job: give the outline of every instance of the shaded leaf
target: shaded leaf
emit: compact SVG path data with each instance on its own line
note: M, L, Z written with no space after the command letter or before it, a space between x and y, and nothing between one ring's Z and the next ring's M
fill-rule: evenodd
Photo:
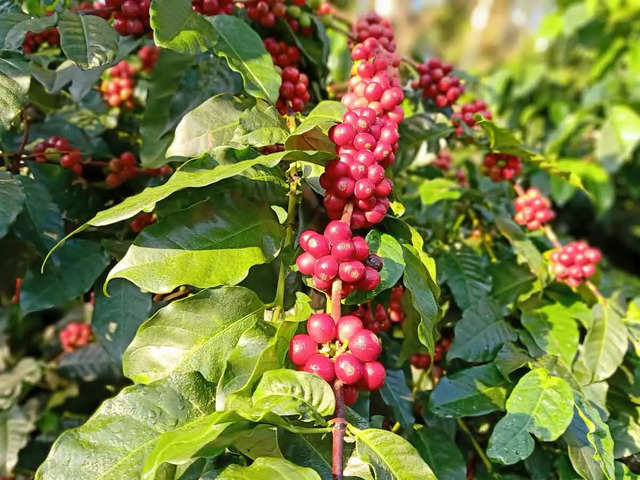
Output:
M57 27L60 34L60 44L63 51L68 58L84 69L95 68L110 63L116 56L118 49L118 34L103 18L93 15L81 15L67 11L61 11Z
M58 366L58 372L63 376L72 380L80 380L85 382L102 381L106 383L110 382L114 382L122 378L119 365L114 362L100 344L96 343L91 343L72 352L65 353L60 360Z
M388 406L392 408L396 418L404 428L409 428L415 424L415 418L413 414L413 398L412 393L407 384L405 377L404 371L399 369L387 369L385 382L379 391L383 400Z
M182 53L194 55L203 51L212 46L215 38L215 31L205 17L194 11L189 3L178 0L152 0L150 11L150 23L154 33L154 41L156 45Z
M9 172L4 171L0 171L0 238L4 237L7 233L10 227L24 207L25 196L22 187L19 181L14 178Z
M438 480L465 480L467 471L466 462L456 444L447 434L440 430L432 428L420 426L416 426L412 435L412 442L423 458L431 468Z
M21 409L18 405L14 405L8 410L0 411L0 474L7 477L11 475L15 466L18 462L18 456L21 449L26 446L31 432L35 429L35 425L30 421L26 417Z
M578 350L579 334L578 327L570 310L559 303L545 305L534 309L523 311L521 319L523 326L527 329L538 346L547 353L558 356L569 368L572 364Z
M467 247L458 250L454 250L446 253L438 258L438 266L443 272L446 278L446 282L451 290L456 302L460 308L465 309L471 306L485 301L489 291L491 290L491 278L487 271L484 260L472 250Z

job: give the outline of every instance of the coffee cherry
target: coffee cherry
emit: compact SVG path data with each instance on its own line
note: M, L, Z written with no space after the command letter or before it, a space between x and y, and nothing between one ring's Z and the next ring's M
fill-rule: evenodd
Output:
M554 250L550 255L552 270L557 280L574 288L578 286L595 273L595 268L601 257L601 255L598 249L589 247L585 241L575 241L570 243L559 249Z
M451 65L436 58L431 58L428 62L418 65L417 69L420 76L411 83L412 89L421 89L423 99L432 101L437 107L442 108L453 105L464 91L464 86L458 77L450 73L452 69Z
M72 322L67 324L64 329L59 332L59 339L63 349L66 352L71 352L89 343L92 334L91 325L81 322Z
M358 396L358 392L356 387L352 385L344 385L342 390L343 396L343 400L345 405L350 406L354 404L357 400Z
M353 334L363 328L363 324L361 320L357 316L353 315L345 315L340 318L337 325L337 336L339 340L343 343L347 343Z
M325 343L334 340L336 336L336 325L332 318L327 314L321 313L323 314L314 314L310 316L307 322L307 331L310 337L317 343Z
M57 136L53 136L35 145L33 150L35 161L42 163L48 159L52 160L58 157L61 166L70 170L77 175L83 174L83 168L82 164L83 158L80 151L72 147L67 139Z
M361 379L364 373L364 367L360 360L350 353L343 353L338 356L335 361L335 376L345 384L355 384Z
M431 362L431 358L429 354L424 353L419 353L411 355L410 360L411 365L418 369L424 369L428 368Z
M381 345L377 336L369 330L361 329L353 334L349 340L349 350L360 360L364 362L371 362L377 358L381 351Z
M352 283L358 282L364 277L365 273L365 267L363 263L359 261L349 261L340 263L339 268L339 276L341 280L345 282Z
M453 113L450 118L451 121L456 128L455 135L459 137L464 136L465 132L462 126L462 123L466 124L469 128L474 128L476 125L475 114L479 114L486 119L492 119L492 115L488 109L486 103L481 100L476 100L476 101L463 105L459 111Z
M193 10L206 16L211 16L224 14L231 15L234 9L234 0L191 0Z
M149 12L150 4L150 0L107 0L105 3L106 7L112 9L112 15L114 19L113 27L120 35L125 36L130 35L139 36L143 35L151 30Z
M57 47L60 43L60 37L57 28L53 27L44 30L38 33L28 31L25 36L23 42L22 47L24 54L31 54L36 52L42 44L47 44L52 47ZM50 16L54 12L47 12L45 16Z
M354 247L354 256L356 260L364 261L368 258L369 254L369 247L364 238L357 236L352 238L352 242Z
M375 254L370 254L366 259L364 262L364 265L372 268L378 272L382 271L383 265L383 261L381 257Z
M307 252L305 252L297 257L296 262L299 271L304 275L313 275L315 269L316 259L314 256Z
M148 73L152 72L159 57L160 52L160 48L153 45L145 45L139 49L138 55L141 61L142 65L142 70Z
M327 382L332 382L335 377L334 363L331 360L324 356L316 353L309 358L305 364L303 370L307 372L316 374L322 378Z
M331 253L334 258L340 262L349 261L354 257L355 249L352 241L347 240L345 241L340 241L334 244L332 248Z
M380 281L380 274L374 269L370 267L365 267L364 275L357 285L357 289L365 291L374 290L378 285Z
M142 231L145 227L152 224L156 222L157 218L153 213L148 213L139 215L130 222L130 228L134 233L138 233Z
M555 214L551 207L551 203L549 199L541 195L540 191L536 188L529 188L524 194L516 198L514 205L516 212L514 219L519 225L526 225L529 230L537 230L546 223L549 222L555 218Z
M307 245L306 251L312 255L316 258L327 256L330 252L329 243L325 237L317 233L306 241Z
M132 110L135 106L133 95L136 82L137 69L123 60L115 66L106 71L106 75L101 84L100 89L104 101L111 107L119 107Z
M300 366L305 365L308 360L315 354L317 353L317 344L309 335L299 334L294 336L290 342L289 349L289 357L293 363Z
M339 266L335 258L329 255L327 255L318 259L315 266L314 271L314 275L318 278L325 281L330 281L334 279L338 273Z
M521 160L517 156L501 153L489 153L485 155L482 166L482 172L496 182L503 180L510 180L522 170L522 165Z
M382 364L376 361L369 361L364 364L364 372L359 384L364 389L372 391L380 389L384 384L386 377L386 370Z

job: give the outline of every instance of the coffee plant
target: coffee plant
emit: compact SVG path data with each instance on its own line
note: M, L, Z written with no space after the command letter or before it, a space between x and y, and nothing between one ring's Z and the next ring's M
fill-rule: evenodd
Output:
M0 478L49 480L334 479L388 480L543 479L634 480L640 471L640 289L638 249L640 186L640 5L622 0L560 2L519 57L489 74L476 77L439 58L400 56L392 23L373 13L354 19L331 4L312 0L109 0L92 3L0 0L0 244L3 251L0 301Z

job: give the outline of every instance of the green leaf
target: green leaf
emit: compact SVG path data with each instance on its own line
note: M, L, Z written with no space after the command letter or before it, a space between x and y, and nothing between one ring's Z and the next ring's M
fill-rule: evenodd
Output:
M635 352L637 356L640 356L640 297L635 297L629 301L626 314L623 320L628 330L629 340L633 346Z
M193 207L164 217L161 221L144 229L131 246L124 258L108 273L107 282L115 278L126 278L148 292L169 293L180 285L192 285L203 288L237 284L246 277L251 267L272 261L278 253L284 234L284 227L279 224L274 214L267 206L246 200L230 201L217 200L199 203Z
M311 468L319 474L322 479L332 478L332 464L331 440L329 436L311 435L304 435L290 432L282 428L278 428L278 443L285 458L302 466Z
M256 98L262 98L274 104L278 98L281 78L275 68L271 56L266 50L260 37L249 25L239 18L228 15L218 15L208 18L216 34L216 41L213 49L216 54L225 58L231 69L242 75L245 91Z
M256 147L261 147L284 143L288 133L284 119L280 115L274 106L270 105L264 101L258 100L255 106L242 112L238 120L238 125L233 136L233 142L239 145L250 145Z
M462 191L457 182L444 178L437 178L429 180L424 180L420 185L418 190L422 204L428 206L443 200L454 200L460 198Z
M328 138L328 130L334 125L342 121L343 116L346 111L346 107L340 102L336 101L325 100L318 103L302 121L298 127L290 134L285 143L287 149L319 150L335 153L335 144Z
M4 237L7 233L10 227L23 209L25 200L25 195L22 188L21 183L8 172L4 171L0 171L0 238Z
M360 458L371 465L375 471L377 480L392 480L396 479L409 480L436 480L436 477L429 467L420 456L414 447L404 438L389 431L377 429L367 429L355 432L357 453Z
M13 368L0 374L0 410L9 410L16 400L27 392L29 388L38 383L42 376L43 366L32 357L24 357Z
M151 74L151 85L148 92L146 107L140 125L140 132L142 139L142 144L140 155L142 165L146 167L158 167L166 163L165 155L167 148L171 143L173 138L171 111L172 100L179 88L181 79L185 76L185 71L195 63L195 57L179 54L167 49L161 49L154 69Z
M563 438L568 445L569 456L574 469L584 478L590 480L613 480L615 476L614 471L613 442L608 425L602 420L599 411L577 393L573 396L575 400L575 411L572 421Z
M455 335L447 356L448 359L460 358L472 362L482 362L491 360L503 344L509 341L515 341L517 337L516 333L512 328L503 318L501 310L493 301L486 300L468 309L464 310L462 318L455 326Z
M563 434L571 422L573 415L573 397L571 389L565 380L559 377L550 376L545 368L538 368L531 371L522 377L511 393L506 403L507 415L501 419L496 425L489 440L487 454L493 460L509 465L517 462L526 458L533 452L534 444L533 435L543 441L554 441Z
M415 424L415 418L413 414L413 400L412 393L407 384L405 377L404 371L399 369L387 369L386 381L380 390L380 394L383 400L388 406L392 408L396 418L404 428L409 428Z
M621 364L628 347L628 334L621 317L609 303L605 306L598 303L592 307L593 319L593 325L587 332L580 358L585 366L591 374L591 383L602 381L610 377Z
M101 345L97 343L91 343L72 352L66 353L59 361L57 370L60 375L68 379L89 382L99 381L107 383L116 382L122 380L122 375L118 363L115 363Z
M533 243L523 232L521 228L510 218L502 217L496 217L495 223L503 236L509 240L519 258L528 264L531 271L539 279L544 282L548 278L547 266L543 257Z
M252 424L234 412L215 412L186 423L180 427L162 434L156 441L154 449L146 458L142 470L141 480L154 480L158 471L165 462L179 465L186 463L194 457L214 456L218 454L234 441L237 435L250 429Z
M0 32L5 32L4 43L4 48L11 50L17 50L21 49L27 32L39 32L55 26L58 21L58 16L55 14L46 16L29 18L23 14L12 13L8 14L2 14L4 25L0 24Z
M302 292L298 291L295 292L296 300L293 308L285 313L285 320L288 322L303 322L307 320L313 312L311 306L311 300L309 296Z
M522 324L529 332L537 345L547 353L558 356L564 362L567 367L571 367L577 352L579 340L579 331L571 311L558 302L533 309L523 311L521 319Z
M517 346L513 343L507 342L501 348L496 356L495 362L496 366L502 375L507 379L511 373L526 365L533 360L527 353L525 350Z
M443 377L438 383L432 393L429 400L429 409L441 417L458 417L484 415L504 408L509 386L509 382L500 372L493 363L484 365L474 366Z
M284 459L263 457L255 460L251 466L245 467L237 465L230 465L215 478L218 480L320 480L320 476L310 468L301 467Z
M230 145L237 127L238 127L243 109L241 102L227 94L220 94L209 99L185 115L176 128L173 140L166 153L167 158L175 156L192 158L210 152L215 148Z
M131 344L124 353L123 362L124 374L137 383L149 383L175 373L198 371L209 381L216 382L222 374L227 358L243 332L252 326L263 316L264 306L253 291L240 287L224 287L217 289L204 290L192 296L176 301L161 309L141 326Z
M177 376L149 385L137 385L124 388L118 395L105 401L84 425L64 432L54 444L47 458L36 473L36 480L56 480L62 478L72 478L76 480L139 480L141 468L145 458L152 452L159 437L164 433L178 428L182 425L213 410L213 388L196 372L186 375Z
M601 166L594 162L586 162L581 159L563 159L554 163L557 167L570 172L579 179L584 186L584 189L593 200L595 205L600 213L606 211L612 206L615 199L615 191L613 181L609 173Z
M492 284L491 297L495 299L499 304L506 306L516 302L522 297L525 299L536 290L536 277L531 273L531 269L527 266L520 265L513 261L502 259L500 262L490 264L489 271L493 280Z
M20 450L27 445L29 438L31 432L35 429L35 425L28 419L18 405L14 405L8 410L0 411L0 474L8 478L12 473L14 468L18 462L18 457Z
M46 267L43 274L39 273L37 269L29 269L22 284L20 303L21 308L27 312L39 310L52 307L73 299L87 292L108 264L108 259L100 245L95 242L84 240L72 240L55 253L50 264Z
M466 462L460 451L453 440L447 434L440 430L420 425L416 425L412 437L412 442L423 458L431 468L438 480L465 480L467 471Z
M65 55L83 69L95 68L109 63L115 59L118 49L118 34L103 18L93 15L80 15L66 10L61 12L57 27L60 34L60 44Z
M252 430L248 430L239 433L233 442L233 448L238 450L249 458L254 459L265 456L279 458L283 458L278 440L278 431L276 426L265 424L258 424Z
M483 129L489 140L489 147L491 150L514 155L527 159L531 159L538 156L538 153L525 147L514 135L509 129L497 126L494 122L483 118L477 121L477 124Z
M631 159L632 154L640 141L640 115L627 105L620 104L611 106L608 111L607 118L601 129L596 145L596 156L599 163L609 172L615 172L626 162Z
M125 350L133 339L140 324L148 318L152 306L151 295L143 292L133 284L125 280L117 279L110 284L110 296L106 297L100 289L96 289L95 304L91 321L92 329L98 340L116 363L120 364Z
M420 250L406 244L402 246L404 259L406 266L403 282L410 295L411 304L418 314L420 319L417 329L419 341L432 353L435 346L435 330L438 317L438 305L434 296L433 287L435 283L435 269L431 269L425 263L423 258L427 256Z
M486 297L491 289L491 278L487 271L485 264L484 259L478 255L468 247L447 252L438 258L439 262L438 266L441 268L446 278L446 282L451 290L456 302L461 309L465 309L469 307L486 301Z
M209 157L195 159L186 163L172 175L166 183L155 187L148 187L139 194L128 197L121 203L98 213L91 219L59 242L55 248L59 247L66 239L90 226L106 226L132 217L142 211L152 211L156 203L183 189L204 187L243 173L253 167L260 165L270 167L277 165L282 160L300 154L300 152L278 152L273 154L260 156L254 159L246 160L231 164L216 165Z
M194 11L189 3L178 0L152 0L150 11L150 23L154 33L154 42L158 46L176 51L180 53L194 55L202 52L214 45L215 33L210 23L201 15Z
M401 246L393 236L376 230L371 230L366 237L367 242L370 248L370 252L376 254L382 258L383 262L383 268L380 273L380 283L374 290L365 292L356 290L344 300L346 304L358 304L363 303L372 299L381 292L391 288L398 282L404 270L405 263Z
M333 414L335 406L335 397L331 386L317 375L301 371L296 371L288 369L280 369L265 372L253 395L253 407L259 411L270 411L282 416L288 416L295 415L306 421L315 420L320 423L324 423L322 417Z
M26 62L17 57L15 58L6 58L0 59L0 126L9 129L13 120L20 112L23 105L27 99L27 93L30 83L30 77Z

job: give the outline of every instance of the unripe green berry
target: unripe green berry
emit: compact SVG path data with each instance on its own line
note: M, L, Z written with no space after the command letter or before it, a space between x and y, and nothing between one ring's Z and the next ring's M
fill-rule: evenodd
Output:
M300 7L294 5L287 7L287 14L291 17L297 19L302 15L302 11Z
M300 27L305 28L311 27L312 23L312 19L310 14L309 14L305 12L303 13L302 13L299 19L299 21Z

